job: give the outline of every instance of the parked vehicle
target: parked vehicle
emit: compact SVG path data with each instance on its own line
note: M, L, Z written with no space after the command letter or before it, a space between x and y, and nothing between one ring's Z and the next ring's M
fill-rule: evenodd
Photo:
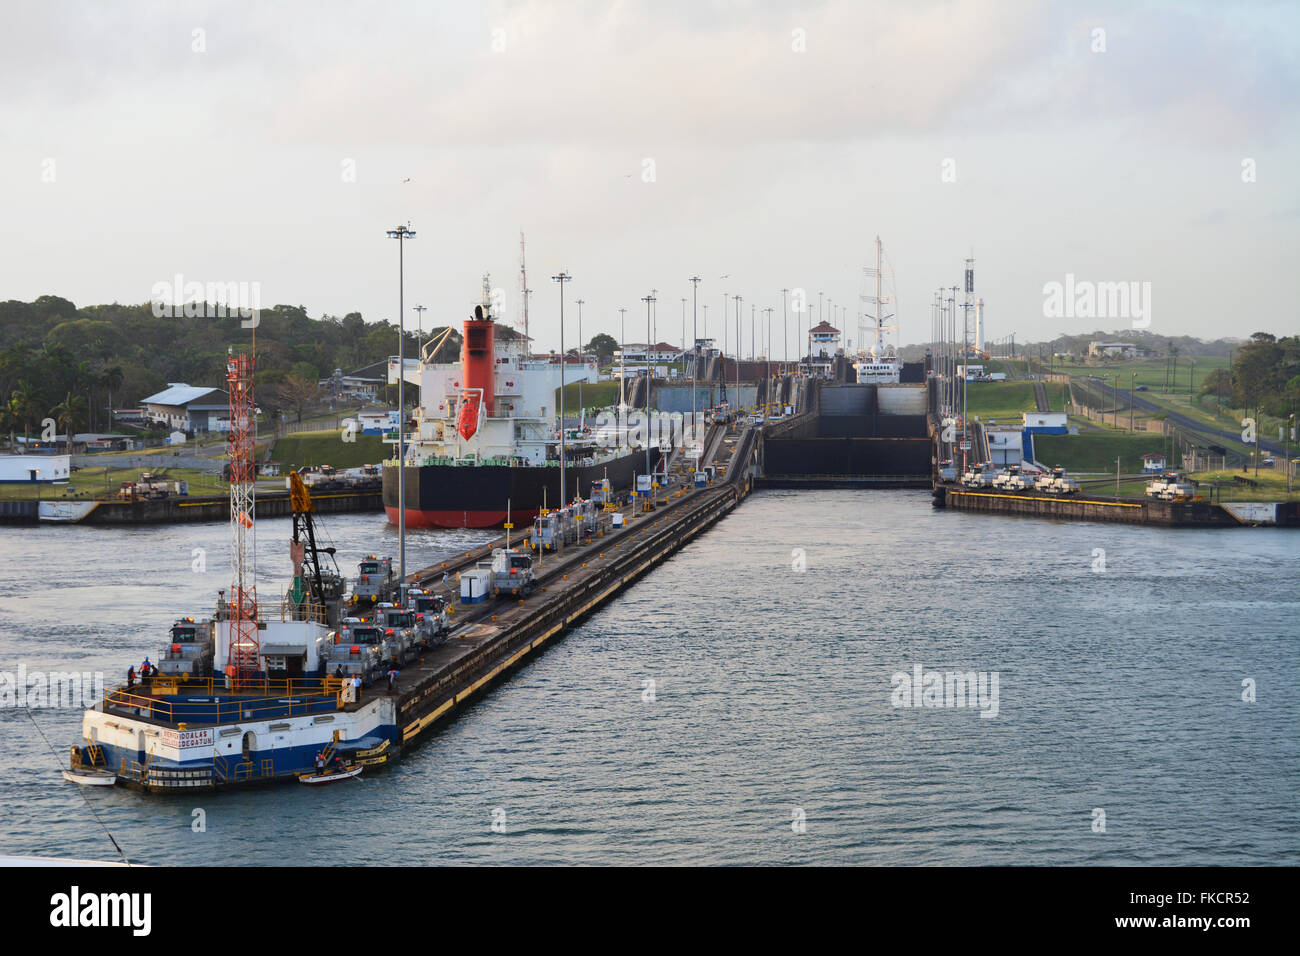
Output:
M333 635L333 642L328 648L325 664L325 674L333 676L341 672L344 677L359 677L367 684L383 672L386 655L382 631L377 624L354 617L344 619L341 627Z
M215 647L215 629L211 620L186 617L178 620L172 625L169 642L160 653L156 669L160 675L184 678L199 678L212 676Z
M380 557L374 554L365 556L359 564L358 576L354 582L352 594L348 602L354 606L371 606L391 599L396 592L396 584L391 557Z
M413 589L407 591L408 606L415 614L415 627L419 641L425 649L430 649L445 641L449 625L448 601L443 597L427 590Z
M990 463L984 462L971 467L962 475L960 482L963 486L971 488L987 488L992 486L997 475Z
M1162 500L1175 501L1189 501L1195 496L1196 486L1193 482L1186 480L1177 472L1170 471L1160 476L1148 483L1146 490L1146 496Z
M491 568L491 589L493 597L498 597L504 594L526 598L532 594L534 587L533 557L527 553L511 548L511 549L494 549Z
M1080 485L1075 479L1068 477L1064 469L1058 466L1053 468L1050 472L1039 477L1034 485L1035 490L1052 494L1065 495L1077 493L1080 489Z
M1021 473L1019 465L1010 465L993 479L993 487L1011 491L1027 490L1033 487L1033 477Z
M376 605L374 623L382 627L387 662L399 666L404 665L417 656L420 639L417 628L416 612L409 608L400 608L391 603L384 602Z

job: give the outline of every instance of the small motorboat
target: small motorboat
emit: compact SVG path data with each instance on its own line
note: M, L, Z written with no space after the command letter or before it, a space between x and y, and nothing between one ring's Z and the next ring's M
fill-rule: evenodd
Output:
M326 768L322 770L302 773L298 775L298 783L313 785L326 784L356 777L362 772L363 768L359 763L338 768Z
M89 768L79 768L77 769L66 769L62 771L64 779L79 785L94 786L113 786L116 781L116 775L113 771Z

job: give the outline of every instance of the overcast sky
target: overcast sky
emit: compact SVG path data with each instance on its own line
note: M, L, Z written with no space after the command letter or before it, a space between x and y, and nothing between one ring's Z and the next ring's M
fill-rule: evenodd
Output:
M160 2L10 3L0 35L0 299L59 294L82 304L147 301L159 280L260 282L262 304L300 303L313 315L361 311L368 320L397 319L397 246L384 231L408 222L418 235L406 248L406 303L427 305L425 326L461 320L477 299L484 270L505 291L506 319L518 317L519 230L526 231L533 332L541 348L558 346L559 287L549 276L567 269L566 345L577 337L575 299L585 299L583 337L617 330L625 306L629 341L645 338L645 294L657 288L658 338L677 342L693 273L715 337L724 293L740 294L747 353L751 305L774 308L779 330L783 286L855 307L877 233L896 272L902 342L928 339L932 290L957 283L972 248L990 339L1015 331L1018 341L1132 325L1131 320L1044 316L1045 282L1150 282L1150 332L1210 336L1300 332L1300 122L1300 5L1295 3L735 2L494 3Z

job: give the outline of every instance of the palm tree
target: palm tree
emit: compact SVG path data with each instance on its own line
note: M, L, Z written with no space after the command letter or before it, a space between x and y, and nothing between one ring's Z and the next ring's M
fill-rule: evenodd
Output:
M53 409L56 422L64 427L67 440L67 451L71 454L72 441L76 423L85 418L87 403L83 396L69 392L64 401Z
M36 403L36 392L26 380L20 380L12 393L8 406L12 419L16 422L21 422L24 429L25 443L24 452L30 440L30 423Z

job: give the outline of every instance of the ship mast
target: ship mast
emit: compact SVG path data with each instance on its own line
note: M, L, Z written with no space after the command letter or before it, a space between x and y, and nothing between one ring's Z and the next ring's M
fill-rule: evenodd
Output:
M882 352L882 318L881 314L883 261L882 244L879 236L876 236L876 294L875 299L876 303L875 340L875 349L874 354L875 360L879 363Z
M526 276L525 253L525 235L521 229L520 234L520 292L522 304L522 329L525 339L525 354L531 354L531 348L528 329L529 325L528 299L531 291L528 287Z
M864 291L860 298L866 308L860 313L861 319L859 323L859 354L867 353L868 332L865 320L871 319L874 326L870 333L875 345L870 350L871 361L878 364L884 361L884 347L883 334L886 330L895 331L897 326L886 326L886 320L894 317L892 313L888 315L884 312L885 304L893 300L893 296L885 294L883 286L884 275L883 252L883 243L878 235L875 240L876 250L876 261L874 269L868 267L863 270L865 279L874 279L874 296L866 293L864 284Z
M255 525L255 477L254 452L256 429L253 384L255 362L253 354L235 354L232 347L228 352L227 377L229 396L229 429L228 442L230 497L230 555L232 575L229 609L229 637L226 672L233 677L250 677L257 672L260 647L257 613L255 558L255 534L250 547L250 535Z

